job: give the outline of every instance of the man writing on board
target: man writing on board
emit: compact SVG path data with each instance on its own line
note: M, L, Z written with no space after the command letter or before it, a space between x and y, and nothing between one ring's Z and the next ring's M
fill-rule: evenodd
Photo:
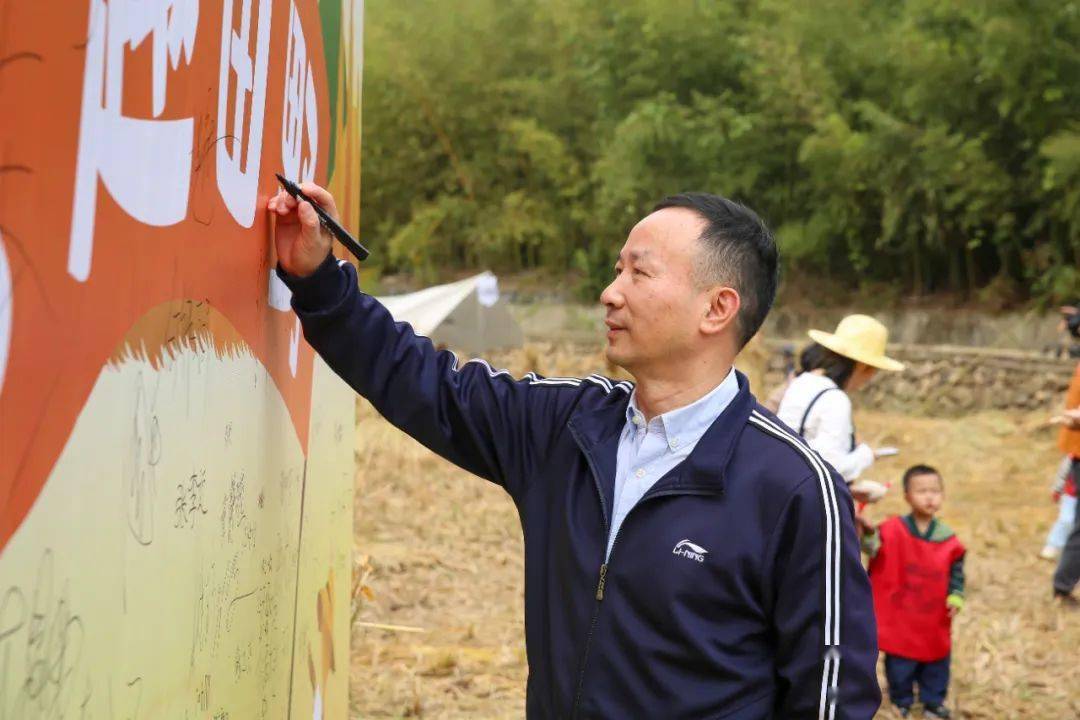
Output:
M630 232L601 301L607 312L607 357L633 374L635 384L603 378L514 378L480 360L463 363L394 319L375 299L358 291L355 269L331 256L331 242L311 206L281 192L267 203L276 220L275 241L280 268L308 341L335 371L391 422L438 454L505 489L516 503L524 533L526 642L529 665L528 718L635 718L761 720L768 718L871 719L878 706L876 630L868 581L859 559L850 494L839 476L753 398L744 376L734 370L735 357L760 326L776 295L778 255L771 233L751 210L718 196L693 193L666 198ZM333 198L324 189L305 183L304 192L337 218Z

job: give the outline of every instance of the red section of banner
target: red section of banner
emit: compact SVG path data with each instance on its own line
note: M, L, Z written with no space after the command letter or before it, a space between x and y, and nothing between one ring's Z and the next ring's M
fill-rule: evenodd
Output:
M164 302L189 299L222 313L235 330L213 339L216 346L243 345L265 366L284 400L306 453L313 359L282 287L271 287L272 248L264 202L275 189L274 171L325 183L330 130L325 66L317 4L312 0L146 0L139 2L0 0L0 363L0 551L39 494L103 366L138 323L137 336L126 339L153 357L197 330L214 333L215 324L199 329L161 312L159 322L138 321Z

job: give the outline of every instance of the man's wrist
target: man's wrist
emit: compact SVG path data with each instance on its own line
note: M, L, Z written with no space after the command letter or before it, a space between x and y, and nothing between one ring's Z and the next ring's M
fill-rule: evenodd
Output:
M293 294L292 305L299 310L314 311L334 304L343 296L346 275L337 258L331 252L311 274L302 277L290 274L279 264L276 270L277 275Z

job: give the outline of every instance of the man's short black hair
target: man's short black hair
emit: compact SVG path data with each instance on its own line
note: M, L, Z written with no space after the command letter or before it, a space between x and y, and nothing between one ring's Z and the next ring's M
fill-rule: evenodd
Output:
M944 482L942 476L934 467L924 464L916 464L906 470L903 476L902 482L904 492L908 492L910 480L913 476L927 475L933 475L937 476L943 488Z
M740 349L756 334L774 302L778 283L779 253L772 234L762 219L752 210L741 204L713 194L697 192L690 192L668 196L655 205L653 212L667 208L686 208L694 211L707 223L699 239L705 247L705 261L697 266L695 280L702 285L721 282L733 287L740 295L741 305L737 320Z

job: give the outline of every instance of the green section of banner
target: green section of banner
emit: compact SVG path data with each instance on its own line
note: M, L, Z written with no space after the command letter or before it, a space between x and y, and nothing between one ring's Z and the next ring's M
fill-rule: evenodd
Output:
M333 177L335 166L335 153L338 131L337 109L340 71L339 66L342 11L342 0L321 0L319 6L325 58L329 98L330 120L328 177ZM342 88L342 92L347 93L347 88Z

